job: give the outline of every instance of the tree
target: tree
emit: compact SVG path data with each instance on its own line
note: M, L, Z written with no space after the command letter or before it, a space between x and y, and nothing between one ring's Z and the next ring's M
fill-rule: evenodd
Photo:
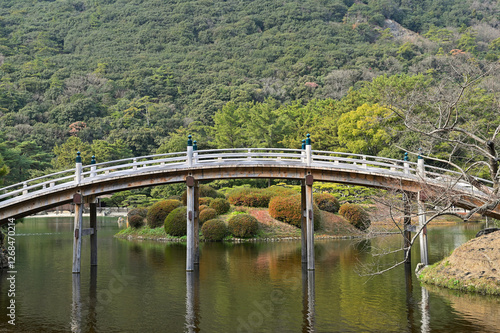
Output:
M66 142L60 145L56 145L53 150L55 157L52 161L52 166L56 169L60 170L74 168L75 166L75 160L78 151L80 151L83 165L90 164L92 155L91 150L90 144L83 142L80 138L76 137L69 137Z
M387 85L381 92L380 104L391 110L408 130L419 135L419 146L423 148L422 157L428 162L459 171L460 175L459 179L442 176L440 181L449 185L437 191L422 180L422 189L420 193L423 203L418 210L415 204L411 207L403 204L404 199L408 200L408 194L396 189L380 201L389 207L389 217L400 229L401 234L405 234L401 222L403 218L419 217L422 221L421 225L425 226L439 216L452 215L467 221L474 214L487 214L500 204L500 179L498 151L500 128L499 91L487 91L481 83L495 77L499 66L481 62L466 55L448 56L448 65L452 70L447 80L431 82L416 81L414 85ZM483 198L476 198L476 202L467 202L470 209L465 217L449 211L454 204L464 203L462 196L458 195L455 189L458 183L463 188L467 186L487 196ZM409 250L423 229L419 229L415 235L406 241L406 245L398 250ZM406 262L406 255L402 261L395 263L389 267L377 267L378 274ZM417 147L401 147L415 156ZM477 178L483 177L490 181L490 186Z

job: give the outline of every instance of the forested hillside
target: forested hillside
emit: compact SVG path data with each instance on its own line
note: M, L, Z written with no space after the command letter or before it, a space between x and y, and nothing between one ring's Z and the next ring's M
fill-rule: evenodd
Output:
M0 172L3 184L18 182L29 177L72 166L76 149L81 151L86 164L94 153L99 161L184 149L187 134L194 134L200 148L257 146L300 147L300 140L308 131L313 134L315 148L348 151L393 157L402 155L397 146L417 145L418 138L409 134L401 135L401 126L388 110L377 103L387 89L407 91L416 85L434 86L446 79L458 80L457 69L472 62L482 67L498 62L500 54L500 7L498 1L480 0L289 0L224 1L142 0L1 0L0 7ZM480 85L468 99L484 112L493 112L500 87L498 73L492 72L489 84Z

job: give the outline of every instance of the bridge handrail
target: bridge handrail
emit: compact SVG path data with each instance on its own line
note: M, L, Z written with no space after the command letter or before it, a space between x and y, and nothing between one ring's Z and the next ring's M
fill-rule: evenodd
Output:
M194 151L196 154L192 166L201 165L212 162L223 161L227 162L234 161L259 160L268 161L272 159L298 162L304 164L305 150L284 148L223 148ZM167 164L171 166L188 163L188 156L187 151L133 157L82 166L81 179L82 183L97 175L106 175L132 168L136 169ZM311 150L313 163L343 163L360 165L364 168L370 167L383 168L398 172L415 175L417 171L417 162L403 161L389 158L342 152L336 152L316 150ZM76 168L73 168L38 177L2 188L0 192L4 192L12 189L16 189L0 195L0 200L6 198L29 192L38 188L44 189L48 185L52 187L63 181L70 182L75 180ZM429 178L449 177L449 181L458 181L463 177L461 173L425 164L425 175ZM486 184L493 184L493 182L485 179L475 178ZM53 178L65 174L71 174L63 177Z

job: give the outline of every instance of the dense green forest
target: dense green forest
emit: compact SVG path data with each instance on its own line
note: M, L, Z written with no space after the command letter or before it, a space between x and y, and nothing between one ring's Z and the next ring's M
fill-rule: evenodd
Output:
M313 135L314 148L361 153L401 158L401 147L418 147L418 135L404 132L400 122L379 101L388 90L407 92L417 85L424 87L436 86L447 80L461 80L456 69L473 62L480 66L498 62L500 54L500 6L498 1L480 0L291 0L286 2L273 0L240 1L188 0L1 0L0 5L0 176L5 186L31 177L72 166L76 150L80 150L86 164L94 153L99 161L185 149L186 136L192 133L201 149L251 146L300 148L300 140L309 132ZM500 74L492 71L487 82L477 86L467 98L482 113L497 113ZM448 147L437 147L435 153L445 152Z

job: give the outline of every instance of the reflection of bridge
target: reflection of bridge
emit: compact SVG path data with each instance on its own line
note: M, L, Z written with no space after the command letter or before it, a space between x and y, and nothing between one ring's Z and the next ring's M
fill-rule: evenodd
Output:
M324 151L312 151L309 137L302 150L253 148L247 149L222 149L197 151L191 140L188 140L187 152L154 155L107 162L83 166L79 155L75 168L36 178L0 189L0 223L4 224L10 219L15 219L67 203L73 202L76 206L73 272L80 272L81 236L91 235L91 263L97 264L97 243L95 223L96 198L102 195L131 189L186 181L188 214L187 257L187 270L191 271L198 260L198 181L241 178L273 178L302 180L302 202L304 214L302 224L302 235L303 261L308 263L308 269L314 269L312 195L313 181L340 183L398 190L417 193L423 190L424 185L443 190L453 189L453 193L459 197L454 205L464 208L470 208L477 202L484 202L489 198L484 194L457 182L461 174L444 169L423 165L423 160L419 163L363 155ZM82 229L82 212L84 203L90 204L91 214L91 229ZM492 217L500 217L500 213L488 212Z

